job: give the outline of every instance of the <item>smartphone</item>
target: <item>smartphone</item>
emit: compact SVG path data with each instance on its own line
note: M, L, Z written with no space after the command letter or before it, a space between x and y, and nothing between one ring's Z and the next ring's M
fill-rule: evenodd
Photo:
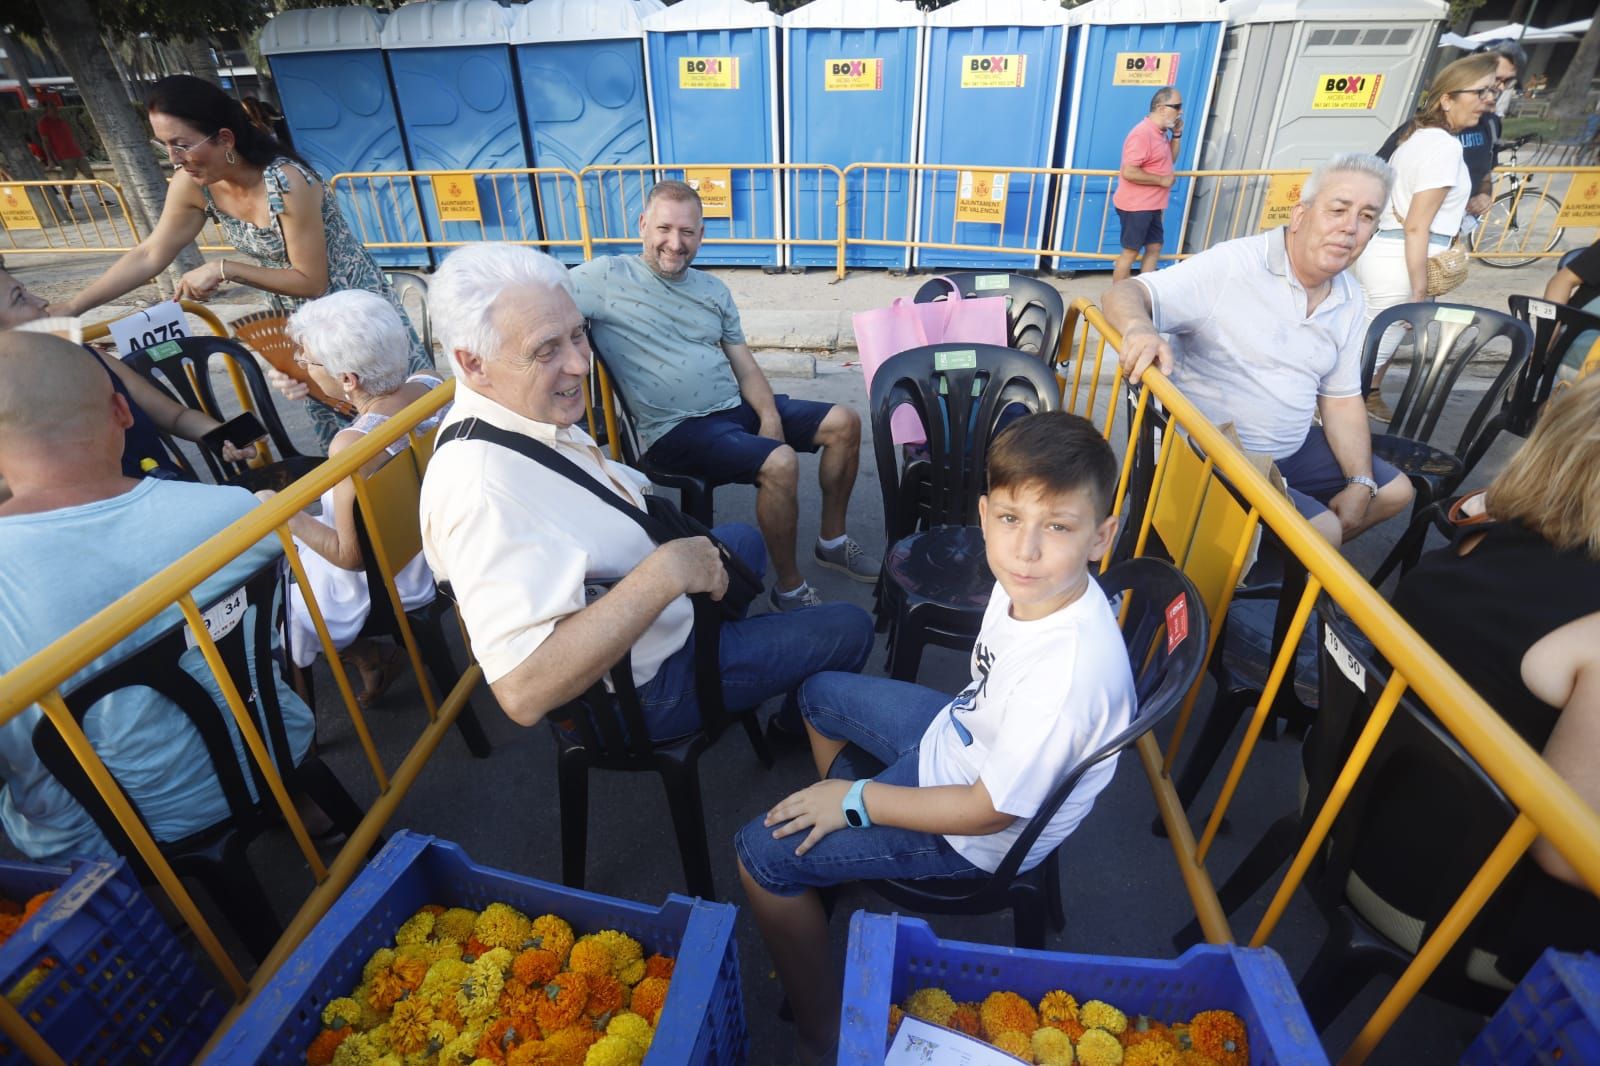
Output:
M247 447L265 435L267 431L257 416L251 412L245 412L207 433L201 439L201 443L213 452L220 455L225 441L240 449Z

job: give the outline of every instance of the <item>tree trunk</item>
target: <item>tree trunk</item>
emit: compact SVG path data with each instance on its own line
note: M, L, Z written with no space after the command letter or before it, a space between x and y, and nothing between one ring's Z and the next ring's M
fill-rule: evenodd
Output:
M0 122L0 169L4 169L16 181L44 180L49 177L29 150L23 138L13 130L9 123ZM27 191L36 216L47 226L54 220L67 220L68 214L54 186L29 186Z
M1551 112L1561 118L1582 118L1588 111L1587 100L1590 85L1600 67L1600 17L1595 17L1583 37L1566 71L1551 98Z
M87 106L141 231L148 236L164 204L167 180L151 148L148 133L118 79L87 0L50 0L38 6L45 24ZM192 243L180 253L167 273L174 285L182 273L204 263L198 250Z
M178 55L183 66L193 75L221 88L222 86L215 59L208 41L203 38L180 38L172 41L171 45Z

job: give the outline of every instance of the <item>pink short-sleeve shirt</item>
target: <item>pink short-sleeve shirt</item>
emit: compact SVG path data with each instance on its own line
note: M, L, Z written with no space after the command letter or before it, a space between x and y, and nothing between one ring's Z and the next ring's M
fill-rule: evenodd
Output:
M1124 142L1121 160L1121 167L1134 166L1155 174L1171 174L1174 170L1171 146L1162 130L1147 116L1131 130ZM1139 184L1119 178L1113 197L1114 207L1127 211L1164 210L1168 204L1170 189L1162 186Z

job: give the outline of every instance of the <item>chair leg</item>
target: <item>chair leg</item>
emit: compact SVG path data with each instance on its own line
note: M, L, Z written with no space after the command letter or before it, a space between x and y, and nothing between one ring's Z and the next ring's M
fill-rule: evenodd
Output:
M200 881L245 948L257 962L264 960L282 935L283 929L246 857L244 841L224 847L222 861L208 861L185 864L188 871Z
M558 779L559 817L561 830L562 882L568 887L579 888L584 887L586 868L586 844L588 801L587 763L579 751L571 751L558 754Z
M1063 933L1066 927L1062 889L1058 848L1046 859L1045 884L1046 902L1048 906L1051 929L1058 934Z
M419 619L417 614L410 614L413 631L418 640L419 651L430 674L438 699L442 700L460 678L451 657L443 626L443 612L431 609L426 617ZM456 720L457 729L472 755L478 758L487 758L492 752L492 747L469 701L461 709Z
M914 683L920 666L924 643L923 632L913 619L901 616L892 625L889 646L889 658L885 668L891 679Z
M750 741L754 753L764 768L771 769L774 765L774 757L766 741L756 714L753 710L739 714L744 730Z
M1294 853L1300 837L1300 819L1293 814L1282 817L1273 823L1216 893L1224 914L1232 914L1245 904L1276 872ZM1181 928L1172 938L1174 945L1180 952L1205 939L1197 918Z
M706 837L697 761L682 762L674 760L661 763L659 768L666 791L689 894L709 900L715 900L710 858Z
M1345 1008L1362 990L1386 960L1386 954L1356 929L1354 923L1341 907L1328 914L1330 926L1326 941L1297 985L1313 1027L1320 1033L1335 1021Z
M295 786L315 803L339 831L348 835L353 833L366 814L326 764L316 755L308 755L295 770Z
M1187 810L1203 786L1227 745L1243 714L1245 703L1243 694L1236 692L1219 692L1176 784L1176 792L1182 806Z
M1048 905L1033 885L1019 890L1014 890L1011 897L1014 931L1014 944L1018 949L1041 950L1045 948Z

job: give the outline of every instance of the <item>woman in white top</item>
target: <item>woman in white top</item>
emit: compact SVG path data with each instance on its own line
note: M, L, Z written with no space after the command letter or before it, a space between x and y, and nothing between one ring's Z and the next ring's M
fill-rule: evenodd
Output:
M406 326L385 297L365 290L343 290L306 303L289 320L286 331L297 346L296 360L323 390L336 399L347 399L358 410L354 422L333 437L328 452L330 459L442 382L433 375L407 373L410 353ZM364 687L357 699L365 707L379 699L401 664L400 648L391 648L385 656L372 641L356 640L372 608L358 533L354 484L347 478L322 495L318 517L299 512L288 521L317 602L334 643L345 662L358 670ZM299 667L308 666L321 646L298 584L292 586L288 610L290 656ZM396 586L408 611L429 603L435 594L433 580L420 553L396 575ZM407 435L362 470L369 475L410 445ZM437 414L418 428L436 425Z
M1477 55L1454 61L1436 76L1420 108L1404 132L1390 162L1396 173L1387 209L1374 238L1352 268L1365 291L1368 325L1385 309L1406 302L1425 301L1428 257L1448 247L1460 232L1472 188L1457 133L1477 125L1482 115L1495 106L1497 61L1493 55ZM1386 421L1391 415L1380 396L1380 387L1388 364L1405 330L1399 324L1387 330L1380 342L1367 407L1377 417Z

